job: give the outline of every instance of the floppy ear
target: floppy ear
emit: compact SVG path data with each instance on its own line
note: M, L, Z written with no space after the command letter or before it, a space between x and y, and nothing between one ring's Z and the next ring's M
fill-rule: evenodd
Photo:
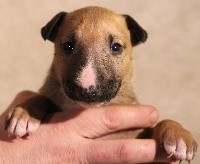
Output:
M125 18L127 25L128 28L130 32L131 38L132 47L133 46L135 46L141 43L144 43L146 40L148 36L146 31L131 17L128 15L123 15Z
M54 42L54 40L57 34L59 28L64 18L64 16L68 13L64 12L61 12L59 13L52 18L41 30L41 34L44 40L49 40L53 42Z

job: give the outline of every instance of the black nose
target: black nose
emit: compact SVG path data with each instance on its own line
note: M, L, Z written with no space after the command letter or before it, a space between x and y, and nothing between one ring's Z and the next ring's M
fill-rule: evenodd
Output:
M75 101L88 103L101 102L110 101L117 93L121 85L121 81L113 78L111 78L104 82L100 82L102 83L98 85L94 87L95 86L91 86L88 88L84 88L80 86L73 80L66 79L63 83L64 89L66 94L71 100L75 100Z
M80 89L82 90L81 93L82 98L87 101L90 101L95 99L97 95L97 91L95 90L94 86L90 86L89 88L85 89Z
M66 92L69 97L70 98L74 100L86 102L95 102L99 100L97 100L98 98L98 89L96 87L92 86L91 86L88 88L83 88L76 84L77 83L69 82L68 80L68 85L67 85L68 87L66 88Z

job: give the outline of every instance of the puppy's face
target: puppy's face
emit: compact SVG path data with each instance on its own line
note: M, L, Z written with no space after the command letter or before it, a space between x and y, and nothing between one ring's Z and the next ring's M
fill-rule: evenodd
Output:
M132 66L131 60L132 56L132 45L140 42L134 43L127 19L133 19L128 16L122 16L103 8L95 7L90 7L82 9L69 13L61 13L54 17L49 23L54 22L53 29L47 38L55 43L55 50L54 67L58 78L67 96L71 99L79 102L92 103L109 101L117 94L124 81L129 74ZM44 32L45 28L49 28L47 24L43 29L43 37L45 36ZM145 36L147 34L143 31Z

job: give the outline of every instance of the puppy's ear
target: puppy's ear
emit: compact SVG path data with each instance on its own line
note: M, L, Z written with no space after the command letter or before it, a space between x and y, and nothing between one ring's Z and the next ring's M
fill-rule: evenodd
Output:
M123 18L124 16L127 24L127 26L130 32L131 38L131 40L132 46L135 46L141 43L144 43L146 40L148 36L146 31L131 17L128 15L123 15Z
M64 18L67 13L65 12L61 12L59 13L52 18L41 30L41 34L44 40L49 40L53 42L54 42L54 40L57 34L59 28Z

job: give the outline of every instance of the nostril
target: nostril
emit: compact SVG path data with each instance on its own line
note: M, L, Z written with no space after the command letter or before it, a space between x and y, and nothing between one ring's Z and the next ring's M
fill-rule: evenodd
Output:
M89 91L91 91L95 90L95 88L92 84L90 87L89 85Z
M88 93L95 91L95 87L92 85L87 88L82 88L83 92Z
M81 96L82 94L83 98L85 98L89 100L90 99L94 99L97 95L95 88L92 84L89 88L86 88L82 89Z

